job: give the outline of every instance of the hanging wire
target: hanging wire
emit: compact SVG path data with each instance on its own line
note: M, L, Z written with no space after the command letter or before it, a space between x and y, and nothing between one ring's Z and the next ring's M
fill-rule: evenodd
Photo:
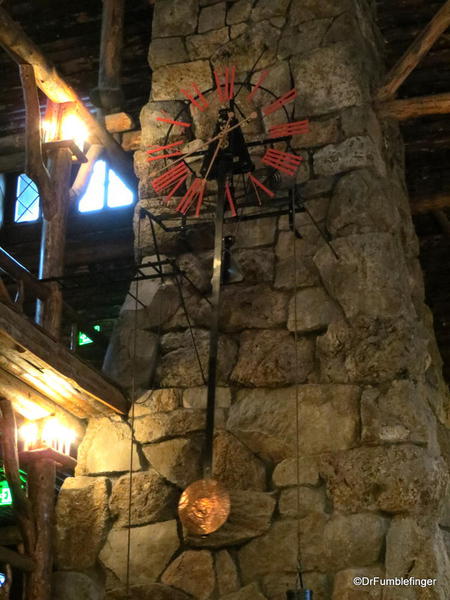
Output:
M297 485L296 489L297 493L296 497L297 511L297 542L298 556L297 560L298 570L298 580L297 582L299 589L303 589L302 564L300 513L300 427L299 423L300 415L300 400L299 389L300 385L299 372L298 331L298 312L297 299L298 285L297 262L297 248L295 232L295 193L291 192L292 209L294 222L293 233L293 251L294 273L294 335L295 357L295 386L296 408L296 481Z
M136 373L137 341L138 312L139 296L139 280L136 281L134 316L133 346L132 355L132 377L131 400L131 412L130 425L131 429L130 442L130 474L129 483L128 506L128 520L127 543L126 566L126 594L127 598L131 598L130 589L130 573L131 551L131 522L132 500L133 473L134 443L135 406L136 394ZM139 253L141 246L141 215L139 212L138 221L137 245Z

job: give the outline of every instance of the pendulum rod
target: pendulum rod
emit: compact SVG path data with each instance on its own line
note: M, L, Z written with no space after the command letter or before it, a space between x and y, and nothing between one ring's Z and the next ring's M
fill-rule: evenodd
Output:
M224 209L226 194L225 188L226 176L219 163L218 168L219 172L218 177L218 192L215 216L215 245L214 250L211 303L212 307L212 314L210 328L209 350L208 377L206 423L206 437L203 461L203 475L206 479L212 476L213 442L217 376L217 365L219 334L219 320L222 272L223 244L223 231Z

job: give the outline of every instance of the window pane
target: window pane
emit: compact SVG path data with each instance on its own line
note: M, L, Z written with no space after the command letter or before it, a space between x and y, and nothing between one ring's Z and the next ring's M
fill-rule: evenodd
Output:
M108 207L114 207L127 206L133 203L133 193L116 174L113 170L109 170L109 175L108 194L107 201Z
M86 191L79 203L79 211L83 213L102 209L104 206L105 179L106 173L106 164L104 160L100 160L95 163L91 177Z
M15 210L15 223L36 221L39 217L39 196L37 188L34 182L25 174L21 174L18 178L17 185L17 190Z

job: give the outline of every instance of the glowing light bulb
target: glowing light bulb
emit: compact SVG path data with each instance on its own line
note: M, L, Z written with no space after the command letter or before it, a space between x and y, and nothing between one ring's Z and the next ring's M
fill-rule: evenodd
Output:
M89 136L89 132L87 126L79 116L73 112L68 112L63 116L61 126L61 138L64 140L74 140L79 149L83 151L85 142Z
M39 428L36 422L28 422L23 425L20 429L19 434L24 443L24 450L26 451L33 447L37 444L39 436Z
M59 452L69 455L70 453L71 446L75 439L75 433L70 429L64 426L55 418L47 419L42 430L42 442L49 447L53 448Z

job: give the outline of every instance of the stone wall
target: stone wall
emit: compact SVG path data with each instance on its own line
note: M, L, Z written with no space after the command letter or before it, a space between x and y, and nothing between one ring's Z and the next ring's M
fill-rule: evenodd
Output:
M131 512L129 516L131 431L128 422L117 419L92 420L80 448L76 477L66 480L58 500L56 599L124 599L129 518L131 523L130 579L134 598L150 600L285 600L285 590L294 587L299 560L315 600L444 600L450 596L450 500L446 492L450 443L449 408L417 258L418 249L405 190L401 140L394 124L380 122L371 107L371 93L382 72L380 47L370 2L363 0L239 0L230 2L203 0L156 0L149 60L153 70L152 98L141 113L143 145L134 158L140 181L140 206L163 210L151 191L145 146L162 142L165 134L154 117L168 113L174 117L181 105L178 87L195 79L203 89L212 86L211 64L235 64L243 77L267 45L258 69L271 68L270 84L279 94L291 88L291 76L299 92L297 116L311 119L310 132L293 140L305 160L296 180L315 220L330 234L337 259L304 212L296 220L303 237L295 242L287 218L245 222L230 231L237 237L233 254L245 279L223 289L214 474L231 490L231 518L220 530L204 539L188 535L180 526L175 508L182 489L201 476L200 458L205 417L206 391L175 284L143 283L138 291L146 310L127 300L108 357L106 368L125 385L131 385L134 321L138 323L135 418ZM207 293L211 274L211 232L207 227L199 234L182 238L157 232L162 252L175 257L197 287L182 286L202 363L207 365L209 306L196 290ZM355 588L353 576L437 577L432 588ZM155 253L148 224L136 217L137 251L144 262ZM297 506L296 425L297 392L299 404L300 458L300 492ZM196 137L207 138L210 124L191 114ZM302 539L298 555L297 519Z

